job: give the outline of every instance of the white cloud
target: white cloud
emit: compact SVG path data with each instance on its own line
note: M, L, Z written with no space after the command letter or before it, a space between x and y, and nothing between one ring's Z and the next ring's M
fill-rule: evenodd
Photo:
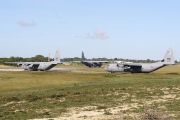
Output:
M36 23L34 21L28 22L23 21L19 21L18 23L17 21L17 24L23 27L34 26L36 26Z
M108 34L104 31L100 29L96 29L96 31L92 34L88 34L84 36L83 37L83 38L92 39L102 39L103 40L109 38Z

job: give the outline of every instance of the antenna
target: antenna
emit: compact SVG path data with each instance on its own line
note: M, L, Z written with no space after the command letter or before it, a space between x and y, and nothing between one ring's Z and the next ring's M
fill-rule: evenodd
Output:
M50 54L49 52L48 58L48 62L50 62Z

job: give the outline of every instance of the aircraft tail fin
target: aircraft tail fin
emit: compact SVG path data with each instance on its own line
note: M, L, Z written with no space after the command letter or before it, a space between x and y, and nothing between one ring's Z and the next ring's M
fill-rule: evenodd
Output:
M54 60L55 62L60 63L60 51L58 49L55 54Z
M170 48L169 48L166 53L163 60L161 61L165 63L165 65L171 65L175 64L174 59L173 50Z
M86 59L84 55L84 52L82 50L82 55L81 62L85 61Z

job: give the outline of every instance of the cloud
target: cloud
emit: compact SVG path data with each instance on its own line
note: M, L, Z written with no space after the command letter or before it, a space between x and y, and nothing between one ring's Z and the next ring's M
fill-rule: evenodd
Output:
M96 31L92 34L88 34L84 36L83 37L83 38L90 39L102 39L103 40L109 38L108 34L104 31L100 29L96 29Z
M34 26L36 26L36 23L34 21L28 22L23 21L19 21L18 23L17 21L17 24L23 27Z

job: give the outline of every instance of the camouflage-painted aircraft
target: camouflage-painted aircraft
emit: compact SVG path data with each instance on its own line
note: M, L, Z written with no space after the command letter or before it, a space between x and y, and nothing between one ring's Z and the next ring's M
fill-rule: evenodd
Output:
M89 67L101 67L102 65L102 63L108 63L108 61L88 61L85 57L83 51L82 54L81 63L82 63Z

